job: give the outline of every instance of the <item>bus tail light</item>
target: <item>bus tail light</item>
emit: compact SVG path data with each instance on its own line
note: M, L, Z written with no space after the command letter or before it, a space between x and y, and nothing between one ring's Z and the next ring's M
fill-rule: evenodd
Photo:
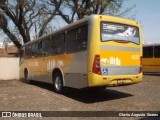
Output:
M142 73L142 57L140 57L140 66L139 73Z
M100 55L95 55L92 69L92 72L96 74L101 75L100 61Z

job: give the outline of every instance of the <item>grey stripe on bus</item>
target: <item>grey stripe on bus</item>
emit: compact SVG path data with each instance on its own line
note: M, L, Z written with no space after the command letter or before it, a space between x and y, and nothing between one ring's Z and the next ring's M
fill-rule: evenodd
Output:
M128 51L139 52L140 50L140 48L127 47L117 46L100 46L100 49L103 50L113 50L124 51Z
M103 75L103 69L105 68L106 69L107 67L108 71L108 74L106 75L134 75L139 74L139 70L140 66L128 66L124 67L120 66L102 66L101 64L101 71Z

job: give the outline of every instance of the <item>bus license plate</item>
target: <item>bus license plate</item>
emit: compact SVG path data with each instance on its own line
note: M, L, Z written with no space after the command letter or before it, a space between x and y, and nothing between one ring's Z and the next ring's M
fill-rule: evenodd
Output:
M120 84L125 84L125 80L118 80L117 83Z

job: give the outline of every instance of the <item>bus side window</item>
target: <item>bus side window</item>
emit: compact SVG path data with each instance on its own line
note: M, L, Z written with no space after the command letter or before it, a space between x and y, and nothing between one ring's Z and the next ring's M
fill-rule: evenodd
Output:
M66 46L66 51L69 53L75 52L84 51L87 49L87 41L88 29L88 25L84 25L82 26L72 30L68 31L67 35Z
M86 25L83 26L77 29L77 37L78 47L78 51L86 50L87 48L87 38L88 30L88 26Z
M38 43L35 43L35 57L38 57L39 53L38 48Z
M48 55L49 44L48 41L50 40L46 39L42 41L41 40L38 44L38 47L39 55L44 56Z
M31 46L32 45L29 45L27 51L27 53L29 55L27 55L29 59L32 55L31 51L32 53Z
M36 46L34 42L32 45L32 57L35 57L35 54Z
M155 46L154 49L154 54L155 58L160 58L160 46Z
M28 58L28 46L25 46L25 57Z
M143 57L146 58L153 58L153 47L143 47Z
M49 41L50 43L49 38L46 38L43 42L42 44L43 52L44 55L48 55L50 46Z
M42 44L43 46L42 42L44 41L39 41L38 44L38 49L40 57L42 55L44 54L42 54L43 52Z
M57 54L63 54L65 51L65 34L60 34L58 35L57 35L51 38L51 48L52 52L51 50L52 54L56 55Z
M24 50L21 50L20 55L20 60L21 62L24 57Z
M77 51L76 48L77 50L76 37L77 39L76 33L76 29L74 29L67 32L66 48L66 51L70 53Z

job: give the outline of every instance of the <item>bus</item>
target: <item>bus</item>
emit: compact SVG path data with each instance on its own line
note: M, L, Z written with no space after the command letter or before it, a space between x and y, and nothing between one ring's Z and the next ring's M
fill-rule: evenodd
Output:
M62 93L65 87L70 87L80 89L85 88L102 87L122 85L127 85L137 83L142 80L142 42L140 24L137 22L122 18L102 15L91 15L66 26L51 33L43 36L37 39L24 44L21 50L20 65L20 78L23 78L27 81L34 80L53 84L55 91L59 93Z
M143 45L143 57L142 61L144 62L142 62L143 70L145 73L153 73L151 72L156 73L160 73L160 44L149 44L147 45Z

